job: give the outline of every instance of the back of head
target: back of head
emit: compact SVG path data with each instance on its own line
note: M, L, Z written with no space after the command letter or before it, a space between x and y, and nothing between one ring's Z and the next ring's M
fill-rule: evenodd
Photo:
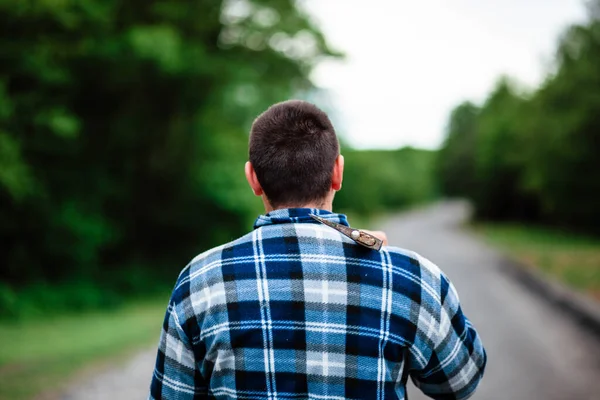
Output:
M259 182L271 205L275 207L288 206L295 206L317 202L325 198L331 187L331 181L334 164L339 152L339 144L332 124L327 115L313 104L297 100L290 100L273 105L256 119L252 126L249 144L249 159L254 168Z

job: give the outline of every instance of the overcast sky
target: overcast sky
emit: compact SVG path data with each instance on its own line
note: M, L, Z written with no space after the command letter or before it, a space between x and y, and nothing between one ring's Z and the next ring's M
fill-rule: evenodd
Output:
M313 81L329 93L333 109L332 118L339 133L352 145L359 148L394 148L407 145L426 148L436 148L441 144L448 115L451 109L463 100L483 101L501 74L512 76L527 86L534 87L543 79L551 63L558 36L568 25L585 19L585 2L580 0L304 0L304 7L315 19L333 46L347 54L345 62L324 62L314 72Z

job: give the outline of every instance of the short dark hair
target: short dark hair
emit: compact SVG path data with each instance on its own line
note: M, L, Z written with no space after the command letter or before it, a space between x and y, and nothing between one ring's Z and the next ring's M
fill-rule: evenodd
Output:
M330 189L334 164L339 152L339 145L335 131L327 114L311 103L297 100L290 100L273 105L256 118L252 126L249 141L249 159L254 168L259 182L267 198L273 207L297 205L323 200Z

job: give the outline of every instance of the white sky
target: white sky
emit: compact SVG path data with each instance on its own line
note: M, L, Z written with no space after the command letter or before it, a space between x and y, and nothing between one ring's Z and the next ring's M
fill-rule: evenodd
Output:
M450 110L464 100L483 101L501 74L506 74L531 87L537 86L549 69L559 34L570 24L586 19L585 3L580 0L304 0L304 8L313 16L333 47L347 53L344 62L324 62L314 70L313 81L327 92L332 102L332 118L338 132L348 143L357 148L394 148L408 145L425 148L437 148L443 140L445 127Z

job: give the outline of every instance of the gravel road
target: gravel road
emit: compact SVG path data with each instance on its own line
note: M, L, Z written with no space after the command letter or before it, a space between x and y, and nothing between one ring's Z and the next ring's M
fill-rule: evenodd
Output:
M440 203L434 206L389 218L378 227L387 232L390 244L414 250L438 264L449 276L458 290L464 310L481 334L489 358L486 376L473 399L490 400L600 400L600 341L578 325L567 315L533 293L502 271L502 257L475 237L459 229L468 214L464 203ZM60 398L70 400L145 399L154 362L155 348L139 354L123 365L116 366L72 387ZM410 400L427 399L412 387L409 391Z

